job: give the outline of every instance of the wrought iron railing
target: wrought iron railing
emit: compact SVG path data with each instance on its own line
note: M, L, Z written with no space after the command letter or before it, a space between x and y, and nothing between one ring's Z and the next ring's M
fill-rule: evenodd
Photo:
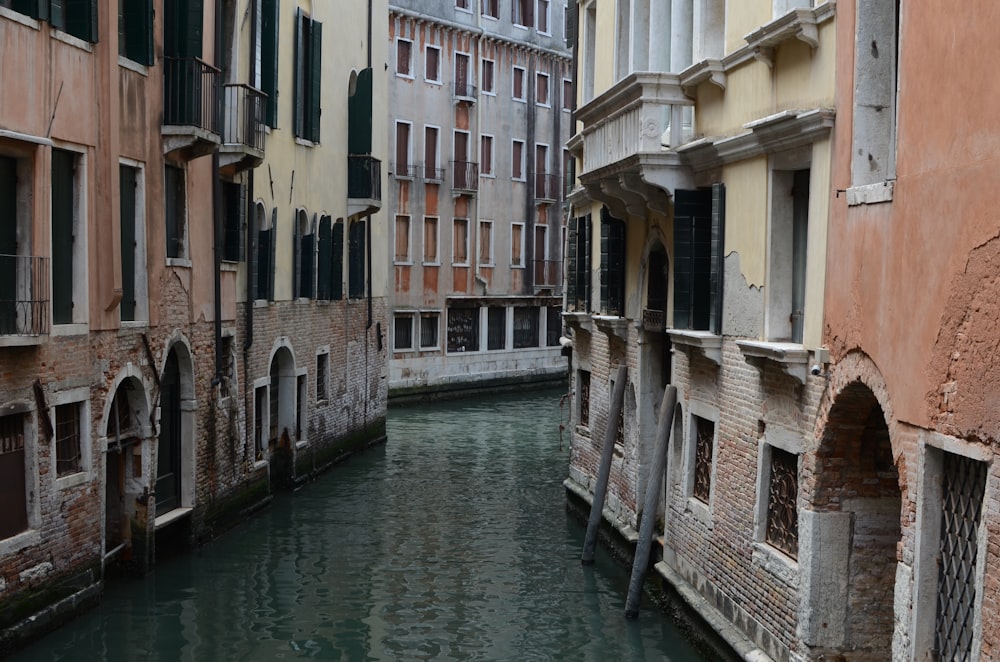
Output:
M164 125L177 126L194 126L216 134L220 133L218 123L217 104L220 98L220 70L197 58L164 57Z
M380 160L370 155L348 155L348 198L361 198L377 200L381 201L381 164Z
M417 178L421 167L415 164L398 162L391 163L391 171L394 176L398 178Z
M266 94L246 84L225 84L224 125L224 143L242 145L255 150L264 150Z
M49 327L48 313L49 305L49 259L45 257L0 254L0 336L38 336L48 333Z
M443 181L445 178L445 169L431 165L425 165L422 168L422 173L423 179L430 181Z
M555 201L559 199L559 176L555 174L545 173L535 173L535 200Z
M479 163L463 161L451 161L453 172L453 188L457 190L468 191L477 191L479 187Z
M475 86L468 82L454 82L454 97L458 99L476 99L477 90Z
M557 260L548 260L534 259L533 264L534 287L539 288L554 288L559 287L562 283L562 262Z
M643 308L642 323L644 330L654 332L663 332L666 328L666 318L665 311L647 308Z

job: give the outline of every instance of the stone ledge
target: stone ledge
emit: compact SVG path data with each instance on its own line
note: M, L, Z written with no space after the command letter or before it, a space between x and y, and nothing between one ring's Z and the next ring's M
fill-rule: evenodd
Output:
M807 381L809 352L801 343L737 340L737 345L748 362L762 371L764 361L770 361L776 365L787 375L795 379L804 385Z
M698 350L705 358L721 367L722 363L722 336L714 334L708 331L702 331L675 329L668 329L667 333L674 344Z

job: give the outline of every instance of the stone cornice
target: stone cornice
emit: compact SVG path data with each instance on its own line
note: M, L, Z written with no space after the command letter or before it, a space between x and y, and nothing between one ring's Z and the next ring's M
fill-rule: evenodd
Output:
M680 84L680 76L676 74L655 72L633 72L578 109L574 118L585 125L584 134L594 125L608 120L624 111L642 102L655 103L667 105L672 104L693 105L693 101L683 91Z

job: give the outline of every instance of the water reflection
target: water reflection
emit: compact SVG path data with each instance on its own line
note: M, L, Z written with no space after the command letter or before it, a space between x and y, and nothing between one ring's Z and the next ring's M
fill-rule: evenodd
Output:
M305 658L328 660L694 660L697 656L663 617L651 610L634 622L623 618L626 572L601 556L592 569L579 565L583 528L565 514L563 486L569 451L558 449L559 392L536 392L390 411L387 444L349 461L293 496L282 495L260 516L193 554L160 565L148 579L109 589L100 607L26 651L17 659L196 660L263 660Z

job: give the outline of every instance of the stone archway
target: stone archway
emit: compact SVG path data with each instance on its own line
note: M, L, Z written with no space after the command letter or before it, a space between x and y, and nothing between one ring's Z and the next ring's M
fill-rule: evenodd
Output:
M295 360L289 347L280 344L273 353L269 370L269 402L268 451L271 480L277 487L286 486L290 483L292 475L293 447L296 436L297 397Z
M194 463L195 407L193 362L187 343L180 341L170 345L161 375L159 403L160 408L159 429L156 457L155 512L157 518L177 509L189 509L193 506L194 492Z

